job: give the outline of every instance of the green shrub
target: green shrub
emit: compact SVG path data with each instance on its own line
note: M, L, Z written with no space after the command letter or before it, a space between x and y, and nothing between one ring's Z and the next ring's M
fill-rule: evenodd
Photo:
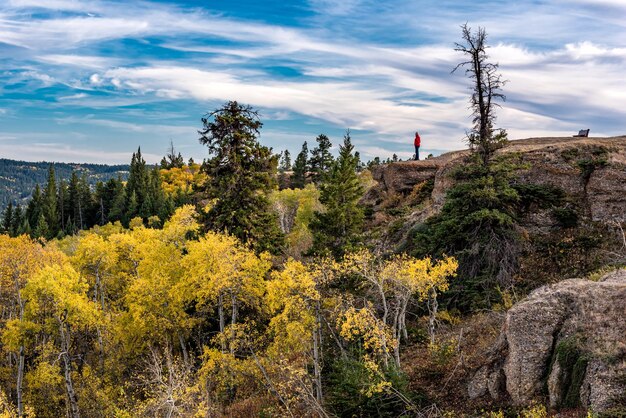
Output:
M573 209L569 207L564 207L562 208L556 208L552 210L552 215L556 220L560 227L565 228L575 228L578 224L578 216L577 212Z
M560 407L571 408L576 408L580 406L580 389L585 376L588 360L587 354L582 349L580 339L576 336L571 336L560 341L557 345L555 351L555 357L554 361L558 362L561 369L562 377L562 382L560 398L562 399Z
M391 383L393 390L388 390L368 396L366 395L367 387L372 383L370 373L362 362L348 358L340 358L331 364L326 390L327 406L337 417L383 417L412 416L414 405L410 406L401 398L404 397L414 404L421 404L424 399L408 391L408 382L404 374L396 368L390 367L385 371L385 379Z

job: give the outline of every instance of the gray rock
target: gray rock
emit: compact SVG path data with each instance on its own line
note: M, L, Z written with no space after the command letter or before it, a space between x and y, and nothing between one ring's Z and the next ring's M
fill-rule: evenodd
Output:
M626 270L622 269L607 275L598 282L576 279L567 280L537 289L526 299L509 310L497 348L493 350L490 360L476 372L468 388L470 398L484 397L488 393L495 399L501 397L497 387L505 384L507 394L515 405L527 405L542 396L547 386L550 405L557 408L563 405L563 395L569 392L579 394L581 406L592 408L595 412L604 412L626 403L626 281ZM564 387L571 384L572 370L564 370L558 360L557 347L568 341L576 341L577 348L587 359L586 367L580 389Z

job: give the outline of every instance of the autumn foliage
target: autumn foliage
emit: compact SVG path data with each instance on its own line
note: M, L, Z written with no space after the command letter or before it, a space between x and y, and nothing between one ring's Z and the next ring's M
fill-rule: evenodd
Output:
M399 369L399 348L406 337L406 312L422 304L431 306L437 292L444 292L456 268L454 259L418 260L406 256L378 257L365 249L342 258L288 259L281 263L264 253L258 254L232 236L210 232L200 236L194 207L182 206L160 230L131 222L132 229L110 224L43 245L26 237L0 236L1 332L2 367L0 371L2 409L21 416L174 416L248 416L263 413L292 416L328 416L334 412L329 393L336 389L327 379L339 358L360 363L366 372L360 391L362 397L397 396L404 411L415 407L409 397L403 396L388 377L388 369ZM360 297L338 290L349 276L358 281Z

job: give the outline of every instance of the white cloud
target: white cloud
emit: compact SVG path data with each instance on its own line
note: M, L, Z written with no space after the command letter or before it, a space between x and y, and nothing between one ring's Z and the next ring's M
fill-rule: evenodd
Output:
M601 16L591 8L582 8L580 4L622 7L622 0L576 0L578 7L564 8L562 0L530 7L522 3L482 4L481 14L462 15L462 9L437 7L411 0L398 0L382 14L374 14L354 28L365 36L344 36L355 22L370 11L374 2L359 0L311 0L311 8L332 21L335 26L311 26L306 29L230 19L198 10L157 3L55 0L10 0L6 9L0 11L0 41L30 49L21 53L49 66L51 71L34 68L21 74L50 86L57 81L78 89L101 90L110 96L95 97L79 93L58 98L67 106L102 108L185 99L191 99L203 103L236 99L263 108L271 120L281 120L299 114L345 128L361 129L376 134L368 138L372 152L402 146L416 128L438 149L452 149L461 146L462 133L470 126L467 107L469 81L460 72L450 76L449 71L463 58L453 50L453 42L459 38L458 22L471 19L486 27L495 46L488 51L494 61L500 62L504 77L510 81L504 91L510 99L500 112L499 126L508 127L511 138L545 134L562 134L574 129L578 116L613 114L616 121L626 117L626 97L621 80L626 69L626 49L619 42L625 24L611 21L608 30L601 23L610 21L612 16ZM175 62L160 59L156 55L147 60L129 56L108 57L96 55L101 41L132 38L138 40L153 36L159 40L159 46L186 52L185 58ZM427 44L392 47L366 35L373 25L384 25L397 32L415 30L415 43L422 34L432 37ZM70 123L97 124L114 129L144 132L140 124L93 118ZM265 65L284 65L304 74L301 78L280 78L263 69ZM72 11L72 17L57 13L46 19L31 18L31 8ZM411 19L406 13L420 9L424 18ZM582 19L592 29L584 30L576 23ZM217 38L229 41L218 46L210 42ZM347 21L345 31L336 25ZM607 132L618 129L616 122Z
M74 55L52 54L50 55L42 55L37 57L37 59L44 62L62 66L73 66L90 69L99 69L108 68L116 64L120 60L96 56Z
M88 97L88 95L84 93L79 93L73 95L57 97L59 98L57 99L61 101L66 100L75 100L82 99Z

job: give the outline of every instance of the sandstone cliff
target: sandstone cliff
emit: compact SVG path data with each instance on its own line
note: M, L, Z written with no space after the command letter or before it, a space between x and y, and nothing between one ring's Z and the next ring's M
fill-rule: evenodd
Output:
M626 407L626 297L626 270L620 270L607 275L597 282L578 279L567 280L537 289L526 299L509 310L499 339L490 356L490 361L477 370L468 387L469 398L489 397L499 399L509 396L514 404L525 405L545 395L549 398L550 406L554 408L574 408L580 406L591 409L595 412L614 414Z

